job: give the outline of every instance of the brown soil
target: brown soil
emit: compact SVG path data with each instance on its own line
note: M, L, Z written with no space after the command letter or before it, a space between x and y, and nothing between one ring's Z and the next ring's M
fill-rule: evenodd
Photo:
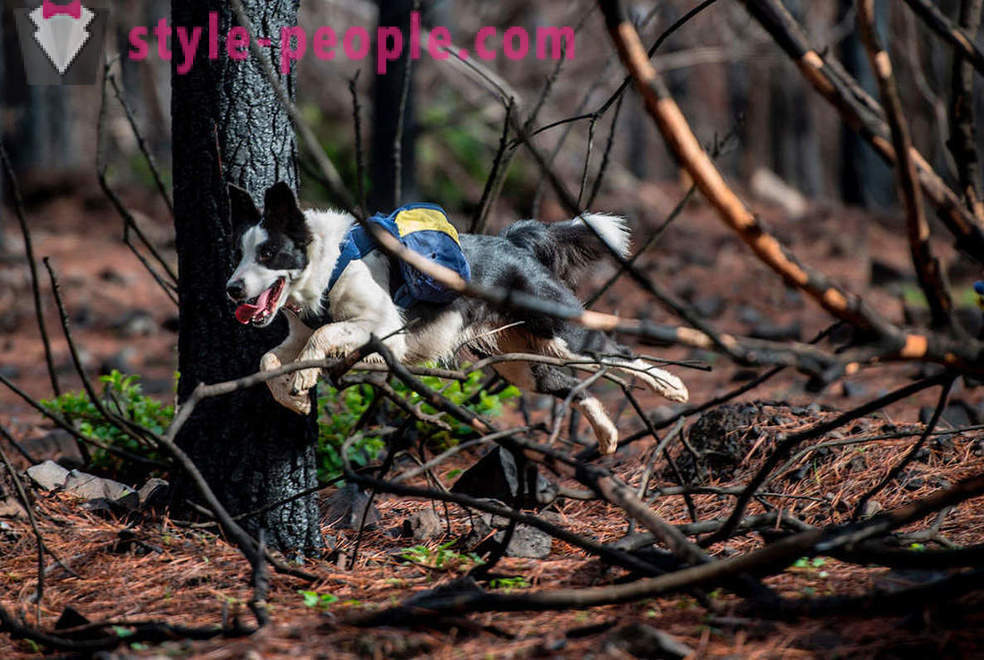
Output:
M668 632L704 657L843 657L980 656L981 598L965 598L959 618L933 607L904 618L767 621L732 616L739 600L725 592L713 594L719 610L712 615L689 597L671 597L629 605L563 613L475 615L449 628L407 630L362 630L345 623L353 616L401 601L413 593L448 582L468 568L434 569L400 560L398 551L415 543L387 533L425 503L384 496L379 501L383 524L365 536L356 570L346 570L330 559L311 560L304 567L320 577L314 585L275 575L270 596L274 625L249 638L195 643L171 642L138 652L232 659L254 651L262 657L468 657L536 655L627 657L609 638L614 629L636 621ZM165 517L126 522L89 513L65 495L38 495L39 526L48 544L79 577L53 567L47 578L40 625L49 630L66 605L94 620L128 621L154 619L197 625L216 624L236 615L251 624L249 567L240 554L208 529L188 529ZM110 210L93 201L66 197L30 209L37 254L52 257L71 313L87 316L72 329L91 370L129 346L131 368L165 399L175 366L176 335L163 327L177 313L120 239L119 227ZM748 334L752 309L776 327L799 321L804 340L828 325L830 318L763 269L705 207L694 205L643 262L648 273L687 298L721 297L727 306L715 323L724 331ZM834 275L893 321L903 320L898 291L869 285L870 255L903 269L908 256L897 218L876 221L842 209L820 209L799 224L775 220L776 229L803 261ZM770 485L771 503L813 525L847 520L854 501L906 453L913 437L836 447L803 455ZM745 450L732 476L712 476L709 484L722 487L746 481L767 454L775 434L805 428L830 414L826 409L845 409L908 382L919 367L904 365L868 369L851 379L864 393L848 397L841 383L814 394L805 390L806 377L789 370L742 399L774 402L734 441ZM32 397L51 396L18 235L5 222L11 254L0 265L0 363ZM982 470L981 432L971 432L935 444L895 483L876 498L880 507L891 509ZM860 594L915 578L884 569L855 566L827 559L822 567L791 568L766 582L785 596ZM524 577L535 589L610 584L622 574L557 540L547 561L504 559L496 572ZM29 599L36 587L35 540L26 521L0 520L0 603L36 624ZM604 504L562 500L557 511L565 527L603 541L615 541L628 530L623 514ZM920 407L934 405L937 393L930 390L822 440L857 440L882 434L887 424L906 429L918 421ZM978 499L948 511L938 532L948 542L963 545L984 542L984 516ZM686 379L694 401L701 402L737 386L741 369L714 359L712 372L672 369ZM672 318L623 279L597 308L668 323ZM21 438L43 433L45 425L18 398L0 390L0 422ZM679 192L672 186L643 185L637 202L657 211L640 214L638 225L653 228ZM630 483L637 484L652 444L642 441L604 462ZM61 376L68 388L77 387L53 304L46 302L47 325ZM124 338L113 323L135 308L146 310L156 323L150 334ZM727 516L734 498L702 494L694 498L700 518ZM681 497L656 498L653 511L672 523L688 522L687 510ZM468 532L469 516L457 507L449 507L450 534L428 543L432 547ZM340 600L322 612L304 607L301 588L336 595ZM36 651L30 644L0 635L0 657L27 657ZM763 544L756 534L711 549L716 555L747 551ZM709 358L680 348L641 347L640 351L674 359ZM982 394L958 382L953 396L978 411ZM351 551L355 532L325 529L343 555ZM628 407L618 420L626 436L642 427ZM476 456L466 454L441 467L440 476L468 466ZM623 409L617 388L598 387L611 410ZM611 273L607 266L592 273L583 290L590 291ZM168 230L144 219L155 242L167 243ZM131 528L141 543L118 544L122 529ZM671 485L658 462L652 488ZM643 396L643 407L652 412L667 402ZM533 406L536 419L546 419L550 408ZM789 410L818 403L803 416ZM972 273L954 283L965 289ZM151 207L147 200L135 199L135 207ZM45 274L44 298L50 302Z

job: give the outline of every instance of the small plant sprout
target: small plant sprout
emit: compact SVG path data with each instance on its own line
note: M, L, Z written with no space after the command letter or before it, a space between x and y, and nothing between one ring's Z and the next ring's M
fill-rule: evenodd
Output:
M494 578L489 581L490 588L494 590L502 590L508 592L517 589L526 589L531 586L524 576L516 576L514 577L508 577Z
M474 553L462 554L450 549L457 541L452 540L438 546L434 549L419 545L404 549L400 554L401 559L430 568L448 570L465 565L479 565L485 562Z
M297 593L303 597L303 602L306 607L323 611L328 609L333 604L338 602L339 598L331 593L320 593L316 591L300 590Z

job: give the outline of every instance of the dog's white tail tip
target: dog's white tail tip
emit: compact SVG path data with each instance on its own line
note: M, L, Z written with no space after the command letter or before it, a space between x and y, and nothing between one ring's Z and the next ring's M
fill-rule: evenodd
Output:
M600 213L587 213L580 219L596 230L610 246L616 250L624 259L630 255L630 233L626 221L623 217Z

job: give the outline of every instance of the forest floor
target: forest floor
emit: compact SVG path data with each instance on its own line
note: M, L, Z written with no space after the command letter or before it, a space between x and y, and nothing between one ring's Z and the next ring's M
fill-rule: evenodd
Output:
M443 527L425 551L407 552L417 542L398 533L407 517L432 504L384 495L376 500L381 522L364 536L354 570L347 567L357 532L325 526L326 557L305 561L304 569L319 576L314 585L276 574L270 581L271 626L250 637L134 647L133 654L210 657L375 657L646 656L637 646L649 628L666 632L701 657L979 657L984 653L984 594L970 595L952 607L917 608L902 615L780 619L760 619L727 591L712 592L710 609L688 596L674 596L625 605L556 613L481 614L413 629L366 629L351 625L354 619L452 581L472 568L465 544L452 544L468 534L475 519L459 507L437 508ZM39 626L49 631L69 605L90 620L126 623L149 620L211 626L236 619L249 623L250 565L210 527L189 528L161 513L122 518L89 512L65 493L37 493L38 527L47 544L72 570L48 566ZM119 238L120 228L103 201L78 194L62 197L33 196L29 209L37 255L52 257L73 321L73 331L89 370L114 367L142 375L146 392L171 399L176 358L175 310ZM829 324L828 317L765 270L704 206L692 205L642 263L648 273L691 302L724 332L810 339ZM880 480L911 446L912 436L867 440L906 431L916 434L939 393L930 390L821 439L843 443L799 455L770 486L770 503L816 525L847 521L858 496ZM801 260L835 276L894 322L921 311L909 272L905 240L895 218L871 218L854 211L817 206L803 221L786 221L776 210L760 209ZM737 450L735 465L705 477L704 485L725 487L746 482L768 454L777 433L795 432L910 381L920 370L913 365L870 369L820 392L809 392L805 376L787 371L739 400L754 403L730 426L728 436ZM12 223L6 223L7 255L0 263L0 372L37 398L51 396L20 242ZM876 498L880 508L889 510L984 469L984 431L938 434L915 463ZM783 596L861 595L877 589L884 594L934 578L926 573L861 567L826 558L797 564L764 582ZM507 581L482 586L500 589L550 589L612 584L625 574L556 539L546 560L504 558L494 571ZM34 626L37 559L34 536L26 520L0 519L0 603ZM616 541L629 530L623 514L602 503L560 499L547 514L570 530L602 542ZM694 402L706 401L747 381L750 372L698 352L642 346L638 350L675 359L705 359L713 368L708 372L670 368L686 380ZM929 545L984 543L984 510L977 499L947 511ZM624 278L595 307L631 318L673 321ZM640 236L657 225L680 193L674 185L643 185L637 192L635 225ZM983 393L958 381L940 431L984 422ZM0 390L0 422L21 440L39 437L49 429L21 400ZM629 483L638 485L653 444L645 440L601 462ZM56 365L67 388L78 387L52 304L45 304ZM980 276L943 248L960 304L970 304L970 283ZM693 499L699 519L719 518L729 514L734 498L701 494ZM643 427L620 402L617 389L598 388L626 436ZM690 522L683 498L665 495L652 501L654 512L673 524ZM31 642L0 636L0 657L29 656L39 651ZM723 557L763 545L757 533L709 549ZM437 475L447 484L478 455L465 453L442 465ZM613 272L607 265L587 277L582 290L590 293ZM643 398L644 409L658 416L675 410L657 398ZM170 231L144 219L153 241L167 243ZM661 462L657 462L651 488L673 484ZM547 419L550 403L531 399L534 419Z

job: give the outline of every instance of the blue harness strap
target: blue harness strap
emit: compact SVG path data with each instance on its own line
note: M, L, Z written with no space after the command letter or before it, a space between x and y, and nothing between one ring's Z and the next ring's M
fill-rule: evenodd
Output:
M369 218L368 222L398 238L404 246L426 257L436 263L454 270L466 281L470 281L470 267L461 247L458 233L441 207L427 203L408 204L387 215L377 214ZM448 303L454 300L458 294L404 262L399 261L400 280L394 283L393 300L400 307L407 308L417 302ZM329 280L328 291L333 288L348 265L353 261L362 259L378 247L372 235L361 225L354 225L346 235L340 246L340 255Z
M375 241L361 225L354 225L348 232L340 245L340 254L329 280L328 290L332 289L335 285L347 266L353 261L362 259L376 248Z

